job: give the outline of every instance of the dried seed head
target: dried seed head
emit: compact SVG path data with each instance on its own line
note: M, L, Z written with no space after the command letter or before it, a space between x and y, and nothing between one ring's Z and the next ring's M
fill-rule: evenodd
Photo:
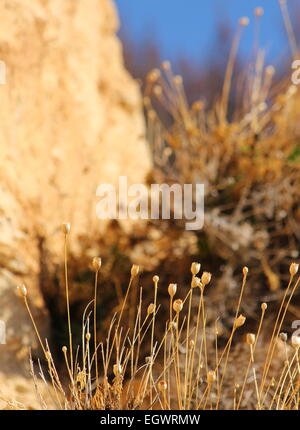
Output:
M275 67L272 65L268 65L270 66L267 66L265 71L266 73L266 75L270 76L270 77L274 75L275 73Z
M86 333L86 340L89 341L90 341L91 337L91 335L88 331L88 333Z
M99 271L101 267L102 261L100 257L94 257L92 261L92 266L94 271L97 272Z
M259 7L255 8L254 12L257 17L261 17L264 13L264 9L262 7Z
M155 304L151 303L151 305L150 303L147 310L147 314L149 315L155 312L156 306L155 308Z
M174 81L175 85L182 85L183 81L183 80L182 76L178 75L177 74L174 78Z
M261 305L262 312L263 311L265 311L266 310L268 306L267 307L267 303L263 302Z
M65 346L62 347L62 351L65 355L67 352L67 347Z
M159 281L159 277L160 276L156 275L154 276L153 277L153 281L156 285Z
M160 381L159 381L157 385L158 389L160 392L164 392L166 391L168 386L166 381L162 380Z
M208 384L213 384L211 383L215 382L216 378L216 372L212 370L210 370L209 372L208 370L207 379Z
M249 18L247 17L242 17L241 19L240 17L239 24L243 27L247 27L249 24Z
M192 108L193 111L201 111L203 109L204 105L203 101L197 101L193 103Z
M157 81L160 76L160 70L158 69L154 69L148 73L147 78L148 82L152 83L156 81Z
M133 263L131 270L131 275L132 277L136 277L138 275L139 271L139 266L134 264Z
M239 328L239 327L243 326L246 320L246 316L245 318L242 314L240 315L239 316L236 320L235 319L234 326L235 328Z
M153 362L153 358L151 356L147 356L145 359L145 361L147 364L151 364Z
M207 272L204 272L202 275L201 280L201 284L202 282L203 286L207 285L211 280L211 275L212 277L211 273Z
M153 89L153 93L158 97L161 96L161 95L163 91L161 86L157 85L155 85Z
M23 284L22 284L18 286L17 289L18 293L20 296L21 297L25 298L27 295L27 289L25 285Z
M113 372L115 376L121 375L122 371L122 366L119 364L114 364L113 367Z
M282 332L283 333L280 333L279 337L283 342L287 342L288 337L287 334Z
M173 306L174 311L177 313L181 312L181 311L183 307L183 301L180 299L178 299L174 301Z
M71 227L70 223L63 223L61 227L62 228L62 232L66 235L70 232Z
M200 287L202 285L201 282L200 278L195 276L194 276L191 283L192 288Z
M194 348L195 344L194 340L190 340L189 344L190 348Z
M149 109L148 112L148 117L150 120L154 120L156 117L156 113L153 109Z
M177 284L170 283L172 284L169 284L168 288L168 292L171 297L174 297L175 293L176 295L177 288Z
M243 268L243 273L244 277L246 277L248 273L248 268L249 267L245 266Z
M191 272L193 275L197 275L199 273L201 266L201 264L196 262L193 262L191 266Z
M166 71L171 69L171 65L169 61L164 61L161 66L162 66L162 69Z
M294 263L293 262L290 266L289 270L291 275L293 276L297 274L299 268L299 264Z
M294 335L293 337L292 335L291 342L293 347L297 349L300 347L300 336L298 336Z
M252 345L256 344L255 343L256 338L255 334L251 333L248 333L246 339L247 344Z

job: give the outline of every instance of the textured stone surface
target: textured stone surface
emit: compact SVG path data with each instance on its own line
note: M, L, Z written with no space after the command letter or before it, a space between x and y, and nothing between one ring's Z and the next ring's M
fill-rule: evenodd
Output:
M72 222L71 252L77 254L82 238L93 241L105 227L105 223L97 220L95 213L96 198L95 194L97 185L101 183L117 183L119 175L127 175L129 183L142 183L150 167L150 159L144 138L144 128L140 94L137 85L124 69L121 44L116 35L118 24L117 13L111 0L2 0L0 4L0 59L6 63L7 80L5 85L0 85L0 166L0 318L7 322L7 346L0 346L0 370L4 368L8 357L16 356L22 346L33 342L29 320L20 299L15 296L15 285L21 281L27 284L34 313L39 324L47 318L42 296L39 289L42 260L41 243L54 260L61 257L62 238L57 227L64 221ZM45 325L42 333L48 333Z

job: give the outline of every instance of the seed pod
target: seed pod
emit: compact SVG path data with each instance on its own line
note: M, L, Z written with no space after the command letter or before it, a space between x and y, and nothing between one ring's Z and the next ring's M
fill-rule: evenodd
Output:
M249 25L249 18L247 17L242 17L241 19L240 17L239 23L241 26L246 27Z
M62 351L65 355L67 351L67 347L65 346L62 347Z
M193 275L197 275L199 272L201 267L200 263L194 262L193 262L191 266L191 272Z
M256 7L254 11L254 12L257 17L261 17L264 13L264 9L261 7Z
M113 372L115 376L121 375L122 371L122 368L120 364L114 364L113 367Z
M299 268L299 264L294 263L293 262L290 266L289 270L291 275L293 276L297 274Z
M208 384L213 384L211 383L215 382L216 378L216 372L212 370L210 370L209 372L208 370L207 379Z
M264 312L267 308L267 303L263 302L261 305L261 308Z
M27 289L25 285L23 284L21 284L21 285L17 287L18 294L21 295L19 296L25 298L27 295Z
M92 266L94 271L97 272L99 271L101 267L102 261L100 257L94 257L92 261Z
M153 82L157 81L160 76L160 70L158 69L154 69L148 73L147 78L148 82L154 83Z
M159 281L159 277L160 276L156 275L154 276L153 277L153 281L156 285Z
M283 342L287 342L288 337L287 334L282 332L283 333L280 333L279 337Z
M148 116L149 120L154 120L156 117L156 113L153 109L149 109L147 113L148 113Z
M160 392L164 392L166 391L168 386L166 381L162 380L160 381L159 381L157 385L158 389Z
M205 272L202 274L201 281L203 285L204 286L208 284L211 280L211 275L212 277L211 273L207 272Z
M296 349L298 349L300 346L300 336L293 335L295 336L292 336L291 340L292 346Z
M177 85L182 85L183 81L183 80L182 76L178 75L177 74L174 78L174 84Z
M251 333L248 333L246 339L247 344L250 345L254 345L255 343L256 338L255 334Z
M178 299L174 301L173 306L174 311L177 313L181 312L181 311L183 307L183 301L180 299Z
M238 328L244 325L244 324L246 320L246 316L245 318L242 314L235 320L234 324L234 328Z
M195 344L194 340L190 340L189 344L190 348L194 348Z
M86 339L88 342L91 338L91 334L90 333L86 333Z
M158 85L155 85L153 89L153 93L158 97L161 96L163 91L162 92L162 87Z
M171 69L171 65L169 61L164 61L161 66L162 66L163 70L164 70L166 71Z
M274 69L276 68L272 65L270 65L266 67L266 75L270 76L270 77L274 75L276 70Z
M194 276L191 283L192 288L200 287L202 285L201 282L200 278L195 276Z
M174 297L175 293L176 295L177 288L177 284L170 283L172 284L169 284L168 288L168 292L171 297Z
M63 223L61 227L62 228L62 232L66 235L70 232L71 227L70 223Z
M243 273L244 277L246 277L248 273L248 271L249 271L247 266L244 266L243 269Z
M151 305L150 303L147 310L147 314L149 315L155 312L155 304L151 303Z
M133 263L131 270L131 275L132 277L136 277L138 275L139 271L139 266L134 264Z
M201 101L197 101L193 103L192 106L192 110L198 112L196 111L201 111L203 109L204 105L205 104Z

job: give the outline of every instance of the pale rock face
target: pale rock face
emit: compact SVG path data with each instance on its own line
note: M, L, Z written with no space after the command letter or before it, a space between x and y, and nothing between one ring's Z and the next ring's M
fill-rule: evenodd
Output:
M79 250L81 238L96 239L105 229L106 223L96 218L96 187L102 183L118 184L118 177L122 175L128 176L128 183L143 183L151 165L150 158L145 141L141 99L138 86L124 69L121 44L116 35L118 27L117 13L111 0L3 0L0 4L0 60L6 63L6 85L0 85L0 164L0 319L7 321L7 345L1 346L0 367L19 346L32 344L33 340L30 323L21 300L15 294L15 286L20 282L26 282L34 314L39 324L47 317L39 287L39 274L41 270L41 236L47 251L53 259L61 258L62 235L58 227L63 222L70 222L72 226L71 251L75 254ZM45 326L43 333L48 333Z

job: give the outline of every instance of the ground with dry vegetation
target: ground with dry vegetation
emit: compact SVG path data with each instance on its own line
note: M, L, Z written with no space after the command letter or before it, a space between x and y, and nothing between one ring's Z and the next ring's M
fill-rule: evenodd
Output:
M292 263L289 269L289 281L274 321L272 332L264 328L268 306L264 301L260 305L260 312L252 332L246 333L243 329L248 318L241 313L242 303L247 286L248 268L243 267L241 288L235 304L235 313L228 334L222 332L222 315L210 325L208 318L210 304L206 291L214 287L211 273L201 270L201 263L192 262L190 287L185 291L174 283L168 284L169 310L165 313L161 308L161 289L166 287L162 286L157 275L153 276L152 301L147 307L143 302L143 289L136 281L139 274L139 266L133 264L128 287L120 307L113 316L108 332L99 337L97 326L98 293L101 288L101 258L95 257L92 261L94 276L94 294L87 306L82 317L82 337L80 345L74 345L69 299L69 287L67 245L71 226L67 223L63 226L64 240L64 263L66 304L69 341L62 348L67 377L57 366L48 343L41 338L30 308L30 296L25 285L18 286L18 290L30 317L44 355L44 367L40 361L36 367L32 361L32 374L35 381L37 370L51 394L51 400L57 409L197 409L298 409L300 400L299 363L300 336L295 334L289 339L287 334L281 331L291 301L300 281L298 264ZM37 385L37 394L41 400L41 408L47 408L47 401ZM139 297L136 310L129 305L131 295ZM159 327L163 321L164 331Z
M300 280L297 261L299 257L299 151L300 133L299 116L300 100L298 87L292 84L289 76L280 80L275 78L276 70L264 62L264 52L258 49L254 61L235 82L233 78L238 46L248 19L241 18L233 44L221 93L213 105L207 108L201 99L189 106L182 78L173 74L170 63L166 62L149 73L145 84L144 99L148 139L153 154L154 168L148 179L149 183L205 183L205 227L199 232L185 232L182 221L150 221L145 225L134 228L129 237L115 221L110 226L109 232L92 247L90 241L81 241L81 251L72 253L72 226L64 223L62 236L55 235L59 263L51 277L48 271L44 294L52 319L52 338L45 341L33 311L34 295L28 285L20 285L19 292L38 340L41 355L34 353L30 361L31 377L41 408L82 409L299 409L300 396L299 337L291 328L292 321L299 318L299 310L295 304ZM292 59L299 55L285 0L280 1L292 49ZM258 27L264 10L257 8L254 13ZM130 280L126 289L125 278L131 266ZM20 408L21 403L11 402L7 407ZM103 256L91 259L100 250Z

